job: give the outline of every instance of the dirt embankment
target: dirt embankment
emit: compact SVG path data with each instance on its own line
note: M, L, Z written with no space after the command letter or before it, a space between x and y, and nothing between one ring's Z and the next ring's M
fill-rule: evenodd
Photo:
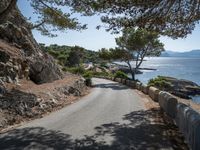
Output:
M39 85L36 84L31 81L24 80L20 80L17 85L13 83L8 83L4 84L6 91L4 94L0 95L0 130L12 125L20 123L20 122L42 117L45 114L55 110L59 109L68 104L72 103L82 96L88 93L89 88L85 86L84 81L81 77L76 76L72 75L68 75L63 79L57 80L51 83L47 83Z

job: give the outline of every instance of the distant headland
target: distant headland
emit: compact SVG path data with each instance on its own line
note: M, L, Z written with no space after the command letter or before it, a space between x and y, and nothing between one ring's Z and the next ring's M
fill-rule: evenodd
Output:
M163 52L162 51L161 57L187 57L200 58L200 49L196 50L192 50L187 52L179 52L167 50Z

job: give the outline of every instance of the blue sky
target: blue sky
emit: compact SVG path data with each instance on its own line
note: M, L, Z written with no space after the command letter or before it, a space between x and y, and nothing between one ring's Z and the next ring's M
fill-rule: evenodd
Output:
M33 31L33 34L37 42L44 43L47 45L54 44L63 45L67 45L71 46L78 45L88 49L97 51L98 50L102 48L108 48L115 47L115 38L121 35L113 35L108 32L105 31L105 29L96 30L96 26L100 24L101 24L100 18L98 16L94 16L92 17L78 17L79 21L83 23L84 24L88 24L88 29L80 32L76 31L70 31L70 30L65 33L59 32L57 32L58 36L59 37L52 38L48 38L50 37L43 36L37 31ZM167 37L160 37L161 41L165 44L165 48L166 50L179 51L179 52L192 50L193 49L200 49L200 25L197 25L195 29L187 38L183 39L172 40L171 38ZM27 17L29 17L33 16L33 10L30 6L28 2L23 0L19 0L18 5L23 14Z

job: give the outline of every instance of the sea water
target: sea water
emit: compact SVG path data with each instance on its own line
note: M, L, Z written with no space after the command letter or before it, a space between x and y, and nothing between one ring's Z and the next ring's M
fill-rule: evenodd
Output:
M158 75L169 76L174 77L180 79L184 79L192 81L200 85L200 58L189 58L171 57L154 57L150 58L145 58L145 60L141 66L141 68L146 68L155 69L157 70L140 70L144 73L142 74L138 74L136 75L136 79L138 79L142 82L144 83L148 83L149 80L158 76ZM200 96L196 96L192 98L195 102L200 103ZM134 65L134 62L132 62L132 65Z

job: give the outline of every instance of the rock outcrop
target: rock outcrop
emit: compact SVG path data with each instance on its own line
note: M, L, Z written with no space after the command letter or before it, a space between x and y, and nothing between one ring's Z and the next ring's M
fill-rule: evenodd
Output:
M191 81L186 80L182 79L179 79L171 77L160 76L157 78L155 78L153 82L154 86L161 90L169 92L172 94L177 96L183 98L189 99L190 97L191 96L200 95L200 86L197 84Z
M0 45L0 69L5 71L1 71L0 78L7 78L3 81L10 82L15 82L20 76L17 70L25 70L24 75L27 76L36 83L39 84L44 83L51 82L55 80L60 79L63 77L61 70L52 57L46 53L40 50L39 46L33 37L32 32L31 34L30 26L17 8L15 8L9 14L7 19L0 23L0 40L1 38ZM13 53L12 58L9 52ZM11 48L9 51L7 47ZM17 66L22 68L18 69ZM0 4L1 6L3 2L1 2ZM16 68L12 67L15 66Z
M54 61L53 57L46 53L42 51L37 43L34 39L28 24L25 19L21 14L17 7L14 7L9 13L5 20L0 15L0 130L8 126L28 119L41 117L44 113L53 111L54 109L62 107L71 102L78 96L81 96L86 88L85 85L84 80L77 76L67 73L63 74L61 70L59 65ZM0 3L0 13L6 6L9 0L2 0Z

